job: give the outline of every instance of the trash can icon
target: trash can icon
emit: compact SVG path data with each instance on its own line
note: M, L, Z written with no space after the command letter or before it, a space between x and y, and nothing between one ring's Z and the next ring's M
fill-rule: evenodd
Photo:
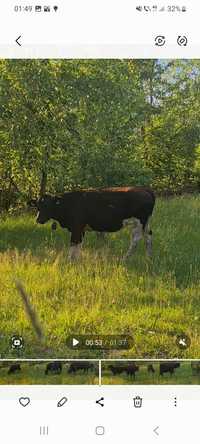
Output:
M135 396L137 397L133 398L134 403L134 407L137 408L141 408L142 407L142 403L143 399L139 396Z

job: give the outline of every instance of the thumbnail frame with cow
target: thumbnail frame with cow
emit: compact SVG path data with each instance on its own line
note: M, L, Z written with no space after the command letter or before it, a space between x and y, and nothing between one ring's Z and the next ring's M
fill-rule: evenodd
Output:
M47 362L35 360L36 361L8 361L4 360L0 365L0 385L40 385L118 385L196 385L200 384L200 361L135 361L129 360L119 361L114 361L102 360L100 367L98 360L64 361L51 361Z
M150 60L136 59L132 60L0 60L0 338L0 359L102 359L198 359L200 355L200 237L199 232L200 210L200 108L199 103L200 81L200 60ZM99 346L105 337L131 337L129 346L110 347ZM69 338L81 337L98 338L97 347L70 346Z

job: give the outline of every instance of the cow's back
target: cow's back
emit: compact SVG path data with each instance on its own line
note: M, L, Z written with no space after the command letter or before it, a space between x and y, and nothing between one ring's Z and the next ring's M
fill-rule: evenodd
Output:
M155 202L155 197L152 191L146 188L136 188L127 187L123 188L110 188L95 190L83 190L81 195L76 197L79 204L79 208L77 208L77 212L81 212L85 217L85 223L89 225L93 229L99 231L114 231L120 229L123 225L123 220L131 218L137 218L142 222L147 220L150 215L152 214Z
M105 231L110 232L119 230L123 225L123 220L131 218L136 218L145 223L149 216L152 214L155 202L155 197L153 192L151 189L144 187L116 187L112 188L90 189L85 189L64 193L60 199L60 218L61 226L66 226L69 228L78 222L82 226L87 226L96 231Z

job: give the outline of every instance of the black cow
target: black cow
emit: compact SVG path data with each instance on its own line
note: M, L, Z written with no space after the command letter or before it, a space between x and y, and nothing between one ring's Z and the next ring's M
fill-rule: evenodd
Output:
M105 233L101 232L97 232L96 235L97 233L97 237L100 241L101 240L105 239ZM55 222L53 222L51 226L52 231L56 231L57 229L57 223Z
M148 364L147 369L148 373L155 373L155 370L153 365L152 364Z
M174 373L175 369L180 367L180 363L176 362L162 362L164 363L160 363L160 373L161 377L164 373L170 373L171 376Z
M127 375L127 376L134 377L135 380L135 374L138 370L139 372L139 366L134 363L131 363L126 365L127 364L121 365L123 364L117 365L109 365L109 367L108 367L111 371L114 376L124 373L128 374Z
M139 366L134 363L127 365L125 369L125 371L127 375L128 376L133 377L135 380L135 373L139 371Z
M45 374L48 375L50 373L57 374L61 374L62 372L62 363L60 362L51 362L49 363L48 363L46 367Z
M152 251L152 232L147 225L154 208L155 202L155 197L153 192L150 188L140 187L121 187L117 188L93 189L86 189L64 193L56 196L46 195L31 204L36 206L38 210L37 223L44 224L51 219L58 222L62 228L67 228L71 233L70 259L75 259L78 257L80 248L86 230L101 232L115 232L119 230L126 224L128 220L136 219L137 224L133 231L131 243L125 258L129 256L135 248L138 242L144 235L147 252L150 256Z
M94 364L93 364L89 362L74 362L70 364L68 371L69 374L76 373L78 371L82 370L85 372L83 373L88 373L89 371L94 369Z
M200 375L200 361L193 361L195 362L191 362L192 374L194 376Z
M20 364L13 364L9 367L8 374L11 374L21 371L21 367Z
M121 374L124 372L124 366L114 365L109 365L109 367L108 367L114 376Z

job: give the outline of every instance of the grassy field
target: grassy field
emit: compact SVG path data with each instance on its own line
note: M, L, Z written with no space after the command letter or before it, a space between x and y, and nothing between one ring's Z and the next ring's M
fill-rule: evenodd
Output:
M81 260L77 263L69 263L67 255L69 235L66 231L59 228L56 232L51 232L51 223L41 226L36 224L34 215L29 214L21 215L1 216L0 230L0 357L16 357L16 352L12 351L9 345L9 338L14 334L21 334L25 340L25 349L23 354L18 353L17 357L25 356L31 358L80 357L129 358L200 358L200 197L185 196L167 200L158 200L152 221L154 247L152 260L146 257L143 242L134 255L124 264L120 259L128 247L130 235L130 228L107 236L105 241L97 239L95 233L88 233L84 242ZM67 348L66 339L70 334L126 334L131 334L134 338L134 345L131 350L122 352L95 352L73 351ZM21 298L16 289L15 282L16 278L21 281L30 297L31 302L37 313L45 335L45 341L41 344L37 339L25 311ZM191 347L183 352L176 346L176 335L183 332L191 337Z
M63 364L62 374L58 375L50 373L47 375L45 374L46 364L44 363L30 363L24 362L20 363L21 371L12 374L8 374L9 365L5 365L4 362L0 367L0 385L40 385L89 385L94 384L98 385L99 381L98 376L98 366L93 370L89 370L88 373L84 373L82 369L74 374L68 374L69 364Z
M33 384L37 385L41 384L54 385L99 385L98 370L98 363L96 363L94 369L90 370L86 374L82 369L73 374L68 373L70 363L63 363L62 369L62 373L58 375L50 373L45 375L46 363L20 362L21 370L15 373L8 374L8 370L11 364L1 363L0 368L0 385L10 385L14 384L19 385L28 385ZM139 370L136 374L135 379L123 373L119 375L113 376L109 368L110 364L118 365L115 361L108 363L102 363L102 385L168 385L178 385L182 384L191 385L200 385L200 373L192 370L190 362L181 362L180 368L175 369L174 374L165 373L162 377L159 372L159 362L151 362L156 373L148 373L146 363L138 362Z
M112 376L107 364L104 364L102 374L103 372L102 384L107 385L113 384L120 385L127 385L131 384L142 385L192 385L200 385L200 374L194 374L192 370L190 362L181 362L180 368L176 369L173 375L166 373L162 376L160 376L159 371L159 363L152 363L156 373L147 373L147 365L143 364L140 364L140 368L136 375L135 380L127 376L123 373L122 375Z

